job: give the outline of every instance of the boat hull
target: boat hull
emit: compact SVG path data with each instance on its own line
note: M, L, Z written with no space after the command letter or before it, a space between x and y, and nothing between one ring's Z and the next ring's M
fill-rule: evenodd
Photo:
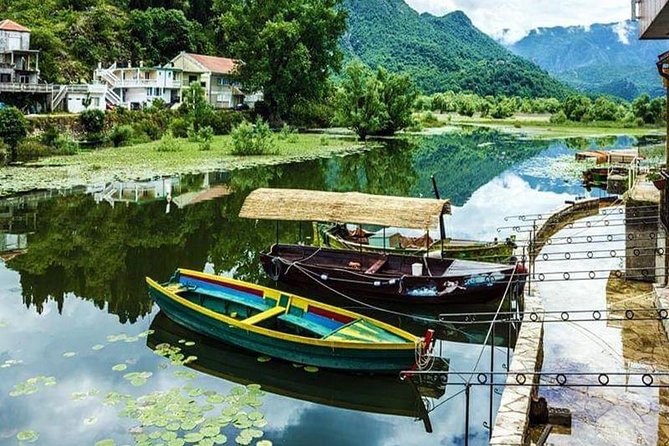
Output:
M273 279L305 288L316 290L327 288L338 293L361 300L371 299L419 305L435 305L480 302L501 298L509 285L514 270L514 266L490 265L499 268L493 272L480 271L473 273L453 273L442 276L415 276L408 274L366 274L357 269L320 264L318 258L320 252L326 255L347 256L363 264L365 259L375 255L369 253L337 250L320 249L311 247L289 247L283 246L273 246L269 253L261 253L261 261L267 274ZM410 264L423 262L424 258L420 257L389 255L387 257ZM309 262L302 262L294 257L295 248L303 251L303 257ZM283 251L288 249L292 251L290 256L285 256ZM282 270L277 274L277 264L283 264ZM429 259L430 262L440 262L442 259ZM460 285L452 288L453 283ZM442 262L454 262L450 260Z
M368 244L361 244L346 240L342 237L336 235L326 228L319 227L319 236L322 246L337 249L368 252L379 254L388 253L402 255L423 255L427 253L431 256L467 260L479 260L489 262L505 262L512 256L514 247L511 243L500 243L464 240L455 240L445 243L442 250L441 242L437 241L429 248L396 248L372 246Z
M229 325L186 306L181 305L161 289L150 287L150 295L167 317L186 328L220 341L228 343L259 354L278 358L295 363L333 369L382 373L391 373L411 368L415 361L415 348L389 349L345 348L323 345L315 345L265 336L245 329Z

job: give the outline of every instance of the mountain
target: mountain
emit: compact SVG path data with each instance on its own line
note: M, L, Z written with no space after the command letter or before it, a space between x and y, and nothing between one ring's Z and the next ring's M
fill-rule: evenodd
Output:
M597 24L587 27L560 27L535 29L527 36L510 47L513 52L534 62L561 80L578 89L589 92L609 94L630 99L642 93L659 96L664 94L662 83L655 66L657 55L667 50L666 42L659 41L640 41L638 23L630 21L609 24Z
M343 37L342 46L348 59L358 58L372 67L383 66L393 71L404 71L410 73L421 89L427 93L451 90L469 90L482 95L515 95L529 97L565 96L570 90L534 64L514 54L476 28L463 12L457 11L442 17L418 13L402 0L346 0L345 4L349 12L349 32Z

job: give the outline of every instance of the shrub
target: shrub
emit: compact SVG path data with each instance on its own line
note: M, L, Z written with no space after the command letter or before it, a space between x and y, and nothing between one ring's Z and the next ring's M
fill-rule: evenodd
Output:
M197 138L199 145L199 149L203 151L209 151L211 148L211 144L213 139L214 133L213 129L208 126L206 127L201 127L197 134Z
M83 129L89 136L89 140L93 137L98 137L103 132L105 123L105 112L97 109L90 109L86 110L79 115L79 120L81 125Z
M40 137L41 143L47 146L53 147L61 133L57 128L52 125L48 125Z
M159 140L165 133L158 124L152 121L148 120L144 120L135 125L134 128L135 131L138 136L142 134L146 135L150 141L154 141Z
M180 117L178 117L171 121L170 129L174 137L179 138L187 138L190 125L187 119Z
M232 129L245 120L249 113L245 113L226 110L217 110L209 115L203 124L203 126L207 126L211 127L215 135L226 135L231 133Z
M563 124L567 123L568 119L568 118L564 111L559 111L559 112L551 116L550 121L550 123L555 124Z
M292 144L298 142L298 133L297 129L293 128L286 123L285 122L278 135L278 139L285 141Z
M17 156L20 158L34 158L39 157L46 156L51 154L50 148L43 144L39 141L34 139L25 139L21 141L17 147Z
M16 148L21 141L27 136L28 128L28 124L26 119L18 109L14 107L5 107L0 110L0 138L9 146L12 151L12 155L16 156Z
M3 142L5 141L0 140L0 166L2 166L6 164L9 159L9 150L8 146Z
M65 155L72 155L76 154L79 148L77 143L72 136L68 133L59 134L59 135L55 142L52 150L52 154Z
M114 127L111 131L109 135L109 139L114 147L119 147L124 145L130 142L134 134L133 126L127 125L119 125Z
M180 150L179 142L175 139L171 132L166 132L161 139L155 149L159 152L175 152Z
M233 129L231 135L233 143L232 150L232 154L241 156L270 154L275 152L272 146L273 142L273 135L268 124L259 118L256 122L256 124L252 124L247 121L243 122Z

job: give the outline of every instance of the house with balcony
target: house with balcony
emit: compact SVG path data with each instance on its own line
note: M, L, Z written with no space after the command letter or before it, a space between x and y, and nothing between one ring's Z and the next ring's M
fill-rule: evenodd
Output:
M31 33L29 29L17 23L10 20L4 20L0 22L0 84L6 87L9 84L18 84L19 90L21 85L35 85L39 83L39 51L30 49L30 43Z
M189 88L191 84L198 83L203 87L209 103L216 108L223 109L233 109L244 103L252 107L256 102L262 98L262 94L247 94L242 89L242 85L235 79L234 74L238 62L228 58L211 56L182 52L169 62L166 66L180 71L182 96L183 98L183 91Z
M106 105L111 108L119 106L130 109L142 109L151 105L158 99L162 100L166 105L180 103L181 91L181 70L171 67L145 67L142 62L134 68L130 62L126 65L115 64L105 69L100 63L93 76L93 83L106 86L108 91L105 95Z

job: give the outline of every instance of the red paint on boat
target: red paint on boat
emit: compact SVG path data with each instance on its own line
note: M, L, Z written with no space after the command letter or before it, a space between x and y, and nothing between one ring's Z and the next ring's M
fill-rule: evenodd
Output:
M310 306L308 312L313 314L335 320L344 324L347 324L351 322L356 319L350 317L332 312L321 308L315 307Z

